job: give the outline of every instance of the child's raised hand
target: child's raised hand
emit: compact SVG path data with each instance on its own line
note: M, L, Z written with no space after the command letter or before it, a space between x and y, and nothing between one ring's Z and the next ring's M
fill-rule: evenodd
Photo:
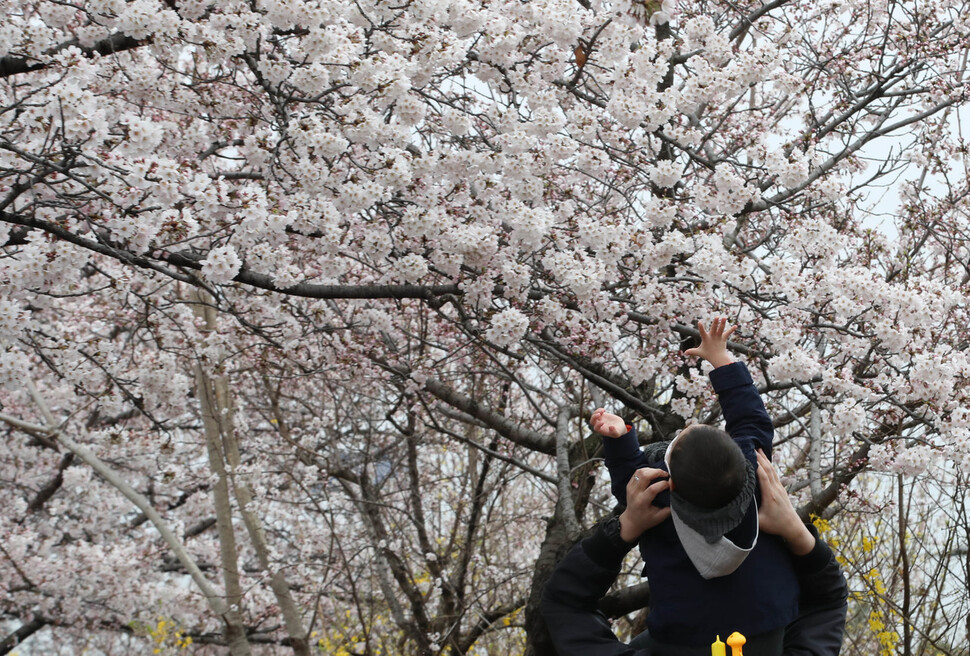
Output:
M701 338L700 346L686 350L684 354L702 358L711 363L715 368L732 363L734 360L727 350L727 343L729 338L736 330L736 326L727 327L727 318L719 317L712 321L710 331L706 330L702 321L698 321L698 328Z
M590 424L594 432L604 436L617 438L623 435L627 432L626 424L619 416L609 413L603 408L598 408L593 413L590 420Z

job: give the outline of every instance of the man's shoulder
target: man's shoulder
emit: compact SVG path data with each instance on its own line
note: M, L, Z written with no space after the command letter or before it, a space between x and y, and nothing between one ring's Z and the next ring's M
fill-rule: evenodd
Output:
M655 442L645 445L642 449L645 459L649 466L656 467L664 463L664 458L666 451L672 440L663 440L665 441Z

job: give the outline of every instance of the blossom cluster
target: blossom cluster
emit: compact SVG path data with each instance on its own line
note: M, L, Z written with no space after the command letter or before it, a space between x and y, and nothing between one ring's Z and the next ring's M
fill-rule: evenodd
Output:
M208 280L216 284L223 284L231 281L239 272L242 266L242 262L235 250L229 244L211 249L202 264L202 272Z

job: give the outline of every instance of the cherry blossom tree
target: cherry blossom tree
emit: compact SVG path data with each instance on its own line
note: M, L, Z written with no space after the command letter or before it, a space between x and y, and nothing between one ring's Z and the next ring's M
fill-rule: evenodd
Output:
M695 322L723 313L741 326L731 349L751 367L777 425L779 463L787 472L802 511L837 526L856 590L877 590L882 623L900 627L888 648L870 621L852 623L849 644L911 653L928 644L948 654L968 575L946 558L966 551L965 491L970 455L967 337L967 147L963 135L969 7L955 0L660 2L417 0L411 1L8 0L0 32L0 418L4 427L0 528L0 619L9 621L1 653L42 640L69 651L91 639L99 649L257 653L551 653L535 603L553 563L611 505L583 417L602 403L638 422L646 441L661 440L689 420L717 421L704 370L679 353L696 338ZM941 604L939 612L915 613L912 577L934 578L930 565L915 568L909 526L922 526L919 550L954 586L920 591ZM632 587L609 601L616 617L649 604L645 587ZM868 561L903 564L904 577L876 585ZM893 539L879 532L873 507L895 518ZM929 498L961 521L934 522ZM878 533L881 552L852 551Z

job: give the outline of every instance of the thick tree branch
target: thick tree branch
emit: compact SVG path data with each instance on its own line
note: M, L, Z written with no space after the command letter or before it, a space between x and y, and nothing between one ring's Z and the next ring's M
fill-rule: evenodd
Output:
M91 58L97 54L103 56L134 49L150 43L150 39L138 40L120 33L116 33L96 43L91 48L82 48L76 38L58 45L47 52L48 56L72 47L77 47L85 57ZM0 58L0 78L5 78L15 75L47 69L52 64L25 57L7 55Z
M56 224L13 213L3 212L0 217L4 222L37 229L93 252L113 258L129 265L158 272L172 278L208 290L208 285L194 273L201 271L204 255L192 253L174 253L158 250L151 251L151 256L137 255L123 249L77 235ZM441 285L323 285L303 283L281 289L276 286L270 276L243 269L232 279L236 282L256 288L299 297L323 299L432 299L447 295L461 295L460 289L455 284ZM174 270L164 264L173 265L190 272Z
M520 426L515 422L485 407L477 401L461 394L440 382L430 378L425 381L425 389L440 400L482 422L508 439L520 445L535 451L549 455L555 455L555 442L552 438L524 428Z
M36 616L22 625L12 633L6 636L0 643L0 656L6 655L31 636L38 631L47 626L49 621L40 616Z
M649 607L650 600L650 590L648 582L644 582L624 588L608 595L599 601L599 609L610 618L614 619L635 611Z
M27 508L28 512L38 512L43 506L57 491L63 483L63 471L73 463L74 457L74 453L68 453L63 455L58 467L55 477L39 491L29 504Z
M75 442L57 429L50 429L25 422L18 422L18 427L26 428L30 432L46 432L79 458L88 464L106 481L117 489L147 516L166 543L189 573L206 597L212 610L218 615L222 616L227 609L221 595L209 582L164 520L152 506L148 499L138 492L87 448ZM6 416L0 419L7 420Z
M564 405L558 410L555 436L557 469L558 473L558 494L556 508L556 512L563 524L569 539L576 540L583 530L574 511L575 503L572 492L573 473L570 463L568 438L572 414L568 406Z

